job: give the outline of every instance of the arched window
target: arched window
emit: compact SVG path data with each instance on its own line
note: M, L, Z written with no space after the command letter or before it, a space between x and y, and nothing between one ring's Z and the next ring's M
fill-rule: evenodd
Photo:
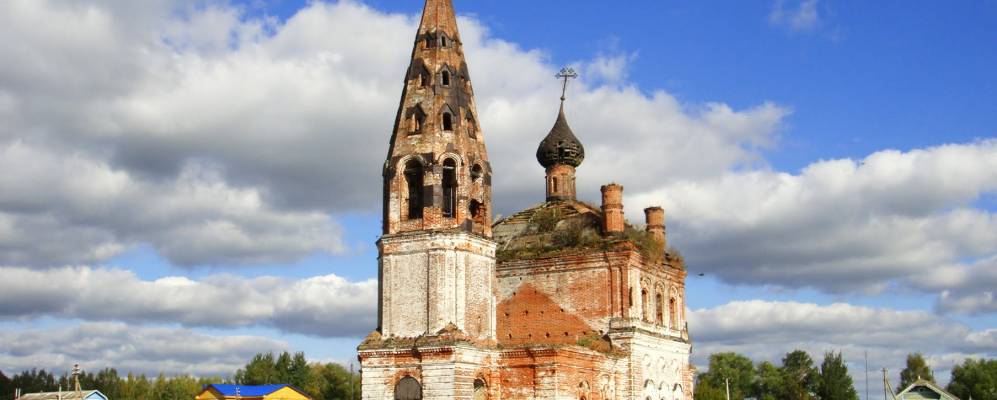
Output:
M445 112L443 115L443 130L446 131L453 131L453 116L449 112Z
M422 388L420 383L415 379L410 376L406 376L397 383L395 387L394 400L422 400Z
M434 39L431 35L427 35L425 39L425 46L428 50L428 48L433 48L435 43Z
M425 123L426 116L420 107L416 107L411 111L409 119L410 127L410 134L417 134L421 133Z
M664 309L663 297L661 293L657 293L655 298L656 312L656 322L660 324L664 324L664 314L663 307Z
M474 393L473 400L488 400L488 395L487 386L483 379L478 378L474 382Z
M449 87L450 85L450 72L445 70L441 72L441 82L442 86L446 86Z
M677 306L675 298L670 298L669 305L670 325L672 329L677 329L677 311L676 306Z
M457 202L457 167L456 162L452 159L448 158L444 163L443 168L443 179L442 183L443 191L443 216L447 218L456 218Z
M642 308L641 313L642 311L642 318L645 320L649 320L649 316L648 297L648 293L646 289L642 289L641 294Z
M471 114L467 112L466 125L467 133L470 138L476 138L477 127L473 118Z
M470 175L473 182L477 182L483 175L483 170L481 166L476 164L471 169Z
M480 202L476 200L471 200L469 207L469 213L472 219L475 224L485 224L485 206Z
M449 44L448 39L445 35L441 35L440 39L441 47L444 48L448 47Z
M422 165L416 160L410 160L405 167L404 175L406 180L408 200L407 215L408 219L417 219L422 218L424 205L423 198L423 172Z

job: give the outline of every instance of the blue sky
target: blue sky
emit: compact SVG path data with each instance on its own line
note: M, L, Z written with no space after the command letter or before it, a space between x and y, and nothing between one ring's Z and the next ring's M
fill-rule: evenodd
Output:
M997 2L689 1L456 1L479 111L496 174L494 193L500 214L542 201L542 172L531 150L552 124L559 87L552 73L567 64L583 73L569 91L568 118L589 153L579 172L580 193L593 203L599 185L614 179L627 187L627 215L634 219L645 205L664 204L672 241L689 259L688 302L697 351L693 361L702 365L709 352L731 350L769 361L798 346L816 354L835 347L854 359L866 349L878 364L895 370L907 352L924 351L942 376L964 356L997 357L997 215L997 50ZM156 361L170 373L225 374L259 350L299 350L318 360L353 360L356 342L372 327L380 214L380 172L421 1L154 2L146 8L106 2L68 4L16 0L0 6L0 37L20 39L0 44L0 55L20 62L0 67L0 126L0 167L13 172L0 179L0 272L12 278L0 286L0 354L0 371L31 367L64 368L64 360L150 372L147 361ZM123 342L140 347L163 333L216 343L219 351L193 359L144 360L111 350ZM107 349L68 349L59 330L103 338ZM738 331L746 315L762 315L769 328ZM885 344L868 338L884 331L901 338ZM276 294L289 286L303 296Z

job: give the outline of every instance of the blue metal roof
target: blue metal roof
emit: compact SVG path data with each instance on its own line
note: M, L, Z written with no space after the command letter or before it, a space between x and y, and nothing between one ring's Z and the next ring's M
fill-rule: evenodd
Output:
M251 397L268 395L280 389L291 386L287 384L277 384L253 386L245 385L219 384L210 384L205 387L212 387L225 396L235 396L237 387L239 390L239 396L249 396Z

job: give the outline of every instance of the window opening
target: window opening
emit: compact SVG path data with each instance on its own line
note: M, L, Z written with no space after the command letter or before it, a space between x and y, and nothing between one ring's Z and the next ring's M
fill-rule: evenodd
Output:
M474 165L471 170L471 171L470 175L473 182L476 182L482 177L483 173L482 167L479 165Z
M441 43L441 47L444 48L448 47L448 40L446 36L441 36L440 43Z
M441 74L442 79L441 80L441 84L444 86L450 86L450 75L449 71L444 70Z
M642 311L642 318L645 320L649 320L648 293L646 289L642 289L641 294L642 308L641 313Z
M466 119L467 125L466 123L468 136L471 138L476 138L476 134L477 128L474 120L471 116L469 112Z
M656 321L660 324L664 324L664 314L663 309L664 307L662 295L658 293L655 298L656 304Z
M408 219L418 219L423 217L423 173L421 164L415 160L411 160L406 165L404 173L407 185L408 203Z
M670 326L674 329L677 329L677 320L676 305L676 301L673 297L669 301Z
M453 131L453 118L451 114L449 112L445 112L443 115L443 130L448 132Z
M443 216L447 218L456 218L457 202L457 179L456 162L452 159L448 159L444 162L443 173Z
M474 389L474 400L487 400L488 396L487 390L487 386L483 380L479 378L475 380L473 385Z

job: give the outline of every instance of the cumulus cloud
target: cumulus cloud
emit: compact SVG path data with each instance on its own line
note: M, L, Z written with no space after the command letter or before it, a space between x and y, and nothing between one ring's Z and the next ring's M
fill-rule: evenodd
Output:
M42 270L9 267L0 269L0 275L5 277L0 283L0 317L11 319L28 319L42 317L52 317L93 321L121 321L133 324L181 324L188 327L236 328L257 326L274 328L286 332L325 337L357 337L365 335L376 327L377 281L351 282L334 274L297 280L273 277L243 278L227 275L211 276L197 281L184 277L167 277L150 281L140 279L130 270L79 267Z
M936 378L943 382L948 379L952 366L963 361L966 357L997 357L997 330L976 331L958 322L923 311L905 311L857 306L843 303L824 305L794 302L738 301L713 308L696 310L690 313L690 330L696 341L694 361L702 370L706 369L709 355L717 352L734 351L748 356L757 361L770 361L778 364L785 354L796 349L806 350L819 363L824 352L832 350L843 352L857 386L864 390L864 352L868 352L871 371L886 367L896 375L903 367L907 353L923 352L934 370Z
M356 2L311 3L284 22L247 16L240 9L222 3L152 2L145 8L125 2L14 1L0 4L0 35L19 39L0 43L0 56L20 61L0 66L0 146L10 158L18 153L40 159L41 165L21 160L4 164L5 176L35 176L47 171L64 174L56 185L36 185L29 193L3 186L0 223L13 236L0 237L0 261L19 265L55 265L100 262L137 243L150 243L173 263L187 265L274 262L340 248L338 229L318 216L378 207L380 172L417 23L413 16L383 13ZM689 105L664 92L645 93L625 82L628 57L597 57L579 62L586 74L574 89L568 114L590 153L579 182L591 198L614 170L645 171L626 183L646 185L665 176L714 176L734 165L758 162L757 145L771 142L788 110L771 103L736 111L723 104ZM463 38L496 175L497 210L504 212L542 200L542 170L521 143L538 143L554 121L559 93L553 66L545 54L495 38L475 19L461 18ZM98 177L73 177L74 162ZM666 159L656 156L664 149L674 149ZM197 205L189 205L191 194L198 196Z
M818 0L775 0L769 15L769 22L774 25L784 27L793 31L811 31L819 26L821 19L818 10Z
M262 337L248 336L216 336L203 334L186 329L137 327L119 323L85 323L74 327L26 330L20 331L0 331L0 371L21 371L36 368L59 372L76 363L80 363L93 370L109 367L122 372L152 375L161 373L206 376L229 376L259 352L287 351L290 347L284 342Z
M947 265L932 270L921 276L912 277L910 281L913 286L927 290L941 291L936 307L939 311L975 315L997 313L997 255L968 265L960 264Z
M640 206L663 200L669 211L674 241L685 254L692 269L716 275L722 281L737 284L774 285L789 288L811 287L831 292L881 291L896 283L906 285L938 267L997 254L997 216L972 206L982 195L997 191L997 140L958 145L948 145L909 151L880 151L860 160L843 159L815 162L796 174L762 170L729 173L720 178L683 181L632 196L633 202Z
M232 187L222 179L214 169L198 164L188 164L176 176L166 180L149 179L83 154L58 154L21 142L0 144L0 190L0 263L43 266L102 261L137 243L149 243L163 255L178 265L221 263L238 264L289 261L303 254L321 251L336 253L344 251L340 229L325 213L276 210L266 202L260 189Z

